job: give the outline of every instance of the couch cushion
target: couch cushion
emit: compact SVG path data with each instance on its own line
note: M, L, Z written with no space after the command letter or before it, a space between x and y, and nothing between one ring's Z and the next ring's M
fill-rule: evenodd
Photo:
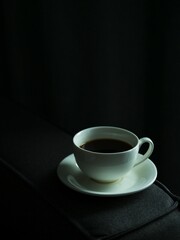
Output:
M167 236L172 239L177 239L180 235L179 225L180 223L180 216L177 210L179 200L172 196L160 186L156 183L147 189L139 193L124 197L102 198L84 195L69 189L60 182L57 176L56 172L58 164L66 156L72 153L72 137L57 127L25 109L5 99L0 99L2 116L0 126L0 147L1 165L8 170L8 175L11 180L8 185L10 196L8 194L8 205L12 205L14 209L18 206L18 211L13 212L19 220L24 211L28 212L27 206L15 204L21 199L28 201L24 194L29 195L28 199L33 199L35 206L33 216L41 214L43 219L43 214L37 212L37 206L44 205L50 205L50 209L45 210L51 217L46 219L44 226L48 227L52 220L58 222L62 233L66 233L64 239L66 239L70 236L79 239L82 237L89 239L147 239L163 239ZM24 190L19 192L17 201L13 202L14 190L19 188ZM19 182L13 180L17 178L21 180ZM74 232L79 233L79 236L74 234ZM66 229L71 229L72 225L72 232ZM58 228L56 233L60 234ZM8 213L11 217L11 210ZM15 187L12 185L17 182ZM37 196L37 204L35 200ZM3 200L3 204L7 201Z

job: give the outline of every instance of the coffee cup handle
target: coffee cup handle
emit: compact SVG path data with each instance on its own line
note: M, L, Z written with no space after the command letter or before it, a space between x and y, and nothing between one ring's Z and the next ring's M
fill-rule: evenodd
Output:
M148 149L147 150L139 159L137 163L135 163L133 167L135 167L142 163L149 158L149 157L152 153L154 149L154 144L151 139L147 137L142 137L144 138L139 139L139 150L144 143L148 143L149 145Z

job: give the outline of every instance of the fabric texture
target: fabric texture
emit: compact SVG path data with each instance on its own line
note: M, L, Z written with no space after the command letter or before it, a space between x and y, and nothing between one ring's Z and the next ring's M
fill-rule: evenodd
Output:
M86 195L73 191L60 182L56 174L57 166L68 154L72 153L72 137L53 125L33 114L6 100L1 100L2 106L10 112L4 116L3 107L1 107L2 113L0 128L1 133L0 140L0 153L2 157L1 162L2 166L6 167L15 176L22 181L22 185L29 186L24 189L21 186L22 191L19 200L30 187L38 199L38 206L42 200L43 205L50 205L56 217L60 222L60 228L66 229L62 222L67 221L80 233L80 237L84 237L88 239L135 239L135 235L139 239L155 239L164 239L163 237L167 236L174 240L180 238L180 231L179 227L180 221L180 217L178 207L178 198L172 194L158 182L157 182L147 189L139 193L122 197L104 198ZM16 220L17 224L23 220L17 217L22 215L23 208L17 204L11 196L6 203L8 215L12 219L11 211L8 211L8 205L18 207ZM13 186L12 182L8 185L8 189L11 194Z
M130 232L138 229L154 221L155 221L169 213L178 208L178 203L177 199L173 199L161 188L160 188L154 183L150 188L140 193L131 196L123 197L119 197L116 199L109 199L95 198L84 201L83 199L78 201L75 206L67 209L68 213L82 230L86 232L95 239L111 239L119 237L124 235Z

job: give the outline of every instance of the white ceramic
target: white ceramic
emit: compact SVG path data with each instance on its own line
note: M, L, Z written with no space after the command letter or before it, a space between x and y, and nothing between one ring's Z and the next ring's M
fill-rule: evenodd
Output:
M147 188L153 184L157 177L157 169L153 162L149 158L144 162L131 170L129 173L120 180L112 183L98 183L92 180L88 176L84 175L77 165L74 156L74 154L70 154L70 155L66 157L58 164L57 171L57 175L61 182L71 189L84 194L99 196L106 197L113 197L127 195L136 193L141 191ZM142 157L139 153L138 158Z
M133 133L128 130L116 127L106 126L101 126L97 127L93 127L85 129L81 131L74 135L73 139L73 143L75 159L79 167L83 172L83 173L96 181L101 182L113 182L122 178L126 174L134 167L135 167L149 158L153 151L154 145L151 139L147 137L139 138ZM113 153L100 153L89 151L80 147L80 146L89 141L96 139L100 139L105 138L118 139L127 142L132 145L131 149L126 151ZM139 150L143 143L148 143L149 146L145 154L138 158Z

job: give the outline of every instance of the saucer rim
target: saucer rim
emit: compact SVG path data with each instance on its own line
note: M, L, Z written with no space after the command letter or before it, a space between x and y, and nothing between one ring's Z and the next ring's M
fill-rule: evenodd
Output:
M137 189L130 191L126 191L117 193L103 192L88 190L84 188L77 187L73 184L70 183L67 179L68 176L64 177L61 174L60 176L60 171L63 166L64 162L68 161L69 158L73 158L71 159L72 163L71 164L75 165L78 170L81 171L77 165L75 161L74 154L72 153L62 159L59 163L57 167L57 175L59 179L64 185L73 190L77 192L83 193L83 194L96 196L105 197L115 197L129 195L137 193L146 189L152 185L155 181L158 173L156 165L148 158L143 164L147 164L148 161L150 165L151 163L151 166L154 172L154 174L152 177L151 182L150 180L147 184L143 184L143 186L138 189ZM137 154L140 155L142 154Z

